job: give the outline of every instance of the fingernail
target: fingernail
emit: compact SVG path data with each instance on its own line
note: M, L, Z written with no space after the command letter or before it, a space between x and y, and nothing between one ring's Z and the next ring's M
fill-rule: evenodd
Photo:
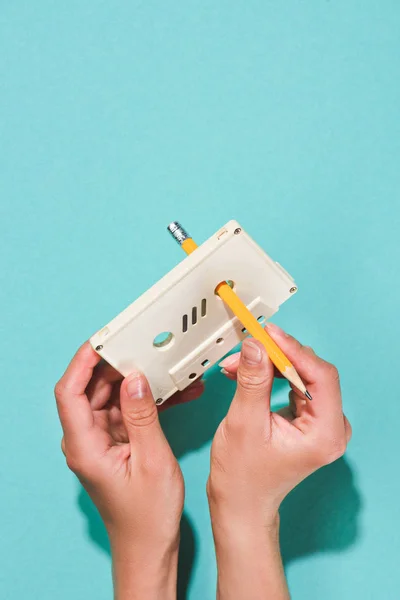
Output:
M221 361L218 366L222 368L228 367L233 365L238 362L238 355L236 354L232 354Z
M230 373L226 370L223 368L221 368L220 371L223 375L230 375Z
M250 340L246 340L242 346L242 356L245 361L249 364L257 364L261 363L262 359L262 352L259 346L255 342Z
M274 323L270 322L269 321L266 325L266 328L271 331L280 335L287 337L288 335L284 330Z
M138 398L140 399L145 397L148 392L148 387L147 382L144 376L141 373L137 372L130 375L128 381L127 389L128 395L132 398Z

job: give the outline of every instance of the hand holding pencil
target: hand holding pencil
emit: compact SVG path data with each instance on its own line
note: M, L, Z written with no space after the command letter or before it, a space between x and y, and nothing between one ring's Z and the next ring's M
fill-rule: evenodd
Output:
M222 363L230 378L236 380L236 389L226 416L219 425L212 443L207 490L217 558L219 599L272 598L276 600L290 600L290 595L285 579L279 544L280 506L285 497L304 479L321 467L327 465L342 456L351 437L351 427L343 412L339 377L335 367L318 356L310 349L275 327L270 328L271 335L308 383L314 401L309 403L295 387L289 393L289 405L276 412L271 410L271 395L274 376L274 370L263 345L252 337L243 341L241 352L227 357ZM312 494L309 499L311 513L313 508Z

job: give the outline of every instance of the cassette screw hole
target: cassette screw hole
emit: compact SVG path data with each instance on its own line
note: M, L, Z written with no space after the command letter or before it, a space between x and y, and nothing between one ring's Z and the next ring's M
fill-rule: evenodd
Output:
M103 345L99 345L97 346L96 346L95 350L98 351L102 350L103 349Z
M242 228L237 228L234 230L234 234L236 235L240 234L242 230L240 229Z
M294 287L290 288L290 293L293 293L297 291L297 287L296 286L292 286Z
M192 373L189 375L189 379L193 380L194 379L195 379L197 375L196 373Z

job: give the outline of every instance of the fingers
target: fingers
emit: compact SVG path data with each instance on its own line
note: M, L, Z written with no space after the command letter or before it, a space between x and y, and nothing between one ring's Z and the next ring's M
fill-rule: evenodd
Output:
M304 346L294 338L286 333L274 324L270 323L267 326L267 331L292 363L303 380L311 394L313 398L312 402L308 403L307 410L316 417L325 420L330 420L333 415L338 416L342 414L342 406L339 376L336 367L317 356L311 348Z
M158 411L148 383L143 374L135 372L125 379L121 386L120 398L121 412L122 416L128 435L131 446L137 449L148 449L166 441L159 422Z
M65 373L55 387L55 395L61 423L66 438L76 436L83 436L93 427L93 414L87 397L85 391L93 374L93 370L100 358L91 347L88 341L79 348L72 360Z
M301 414L303 409L307 407L307 401L303 395L292 389L289 393L289 406L292 413L295 417L299 417Z
M236 380L237 370L239 365L240 357L240 352L237 352L228 356L223 360L219 364L221 371L227 378L232 380ZM274 366L274 377L279 378L283 378L283 376Z
M123 376L109 364L102 360L94 369L93 375L87 388L86 393L91 404L92 410L101 410L109 400L112 390L116 387L115 384L123 379Z
M342 405L339 378L337 370L334 366L317 356L311 348L303 345L274 324L268 323L267 331L293 364L307 386L313 397L312 403L307 403L303 395L295 388L290 396L290 404L295 414L299 415L305 410L325 421L331 420L332 416L341 417L342 411ZM239 354L234 354L229 356L220 363L223 373L230 379L235 379L239 364Z
M240 359L240 352L238 352L228 356L223 360L219 363L219 367L224 370L226 370L229 374L234 373L236 374L237 369L239 365Z
M319 366L325 362L314 353L311 348L304 346L297 340L285 332L276 325L272 323L268 323L266 326L267 333L271 336L294 366L298 372L300 376L304 378L309 385L316 382L316 367Z
M274 373L272 364L268 357L264 348L261 343L249 337L243 342L237 374L237 389L229 411L230 415L235 415L242 419L244 418L258 421L264 424L265 416L270 412L270 398L273 381Z

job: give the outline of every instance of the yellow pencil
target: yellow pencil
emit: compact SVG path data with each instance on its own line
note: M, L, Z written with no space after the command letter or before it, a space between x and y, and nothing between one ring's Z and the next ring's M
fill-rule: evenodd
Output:
M220 282L216 288L216 292L232 311L249 333L251 335L262 343L266 350L270 359L283 376L302 392L310 401L312 398L293 365L275 342L268 334L263 327L247 308L227 282ZM192 253L198 246L182 227L176 221L167 226L169 231L187 254Z

